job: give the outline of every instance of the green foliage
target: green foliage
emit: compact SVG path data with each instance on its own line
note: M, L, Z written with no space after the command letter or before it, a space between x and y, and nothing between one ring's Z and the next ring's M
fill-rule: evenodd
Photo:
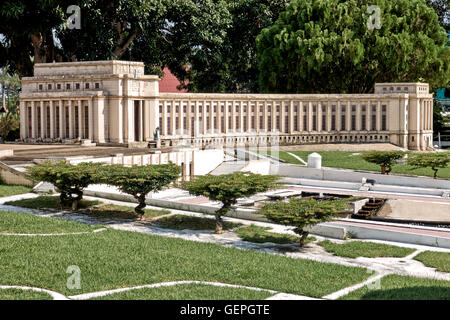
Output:
M379 165L381 168L381 173L385 174L389 174L391 172L392 168L395 163L395 160L401 159L406 153L399 151L370 151L372 152L363 153L360 157L366 161L372 163Z
M22 186L18 185L4 185L2 181L0 181L0 197L5 197L13 195L29 193L33 190L29 187ZM1 180L1 176L0 178Z
M142 209L146 207L145 198L148 193L162 190L162 189L178 179L181 172L181 168L173 163L168 164L154 165L149 165L143 166L135 165L128 167L121 165L113 165L105 166L96 174L96 181L102 183L117 187L122 192L132 195L140 204L135 208L135 212L142 217L145 213Z
M429 82L431 87L444 86L449 82L450 64L450 48L444 46L447 42L447 34L439 24L438 18L434 10L426 5L425 0L293 0L272 27L263 30L257 39L260 88L267 92L314 93L367 93L372 91L375 82ZM372 15L365 11L371 5L378 5L381 11L381 28L372 30L366 26Z
M263 227L257 226L252 224L252 225L245 227L239 228L234 232L245 241L257 243L264 243L268 242L280 244L287 244L296 243L299 241L299 237L294 235L277 233L268 231L272 228L267 227ZM313 237L308 237L307 242L317 240Z
M420 261L429 267L434 268L438 271L450 273L450 252L440 252L426 251L421 253L414 257L414 259Z
M442 105L434 100L433 107L433 132L436 137L439 131L442 134L444 130L445 132L446 126L445 121L443 115L442 116L443 109Z
M226 34L220 47L217 47L217 53L214 57L214 61L201 60L193 64L188 74L189 82L188 87L191 92L252 92L254 93L259 91L258 79L258 66L256 54L256 38L264 28L269 27L275 22L278 17L280 12L285 9L286 5L289 1L285 0L227 0L227 8L231 17L231 21L226 29Z
M223 205L216 213L216 233L222 233L222 223L221 216L226 215L231 206L236 204L238 199L247 197L276 188L280 185L276 182L280 177L272 175L262 175L249 172L235 172L231 174L217 175L208 175L195 177L193 180L181 183L181 187L193 195L206 197L213 201L220 201Z
M193 216L188 216L179 214L169 216L160 218L155 222L159 227L178 230L190 229L191 230L214 230L216 224L214 220L209 218L205 218ZM243 224L228 222L224 222L223 228L227 230L235 228L240 226Z
M1 99L2 106L9 112L15 114L17 113L17 109L19 102L19 95L20 81L18 75L15 73L11 73L8 67L4 67L1 71L0 76L0 85L1 93L2 101ZM5 105L3 106L3 100Z
M148 288L144 288L137 290L132 290L110 294L105 296L94 298L91 300L263 300L273 295L274 294L266 291L258 291L244 288L234 287L221 287L209 285L197 284L179 284L179 285Z
M412 155L408 159L408 165L419 168L423 167L427 167L431 168L434 172L434 178L437 178L437 175L439 168L447 168L450 161L450 152L440 152L438 153L416 153Z
M61 202L60 198L53 196L38 196L40 197L23 199L18 200L5 202L5 204L15 206L33 209L43 210L48 209L58 209L65 204ZM95 200L83 200L78 201L77 205L79 209L83 209L100 204L102 202Z
M20 122L20 120L17 114L8 113L0 117L0 136L4 142L8 137L12 132L19 130Z
M356 241L351 241L343 243L336 243L329 240L323 240L317 244L325 248L325 250L337 256L347 257L351 258L364 257L372 258L381 257L404 257L414 252L415 249L395 246L384 244L370 242Z
M46 160L46 162L29 168L27 172L32 179L38 181L43 181L52 183L60 194L61 205L68 203L72 205L72 210L77 210L79 201L82 200L84 188L95 182L95 175L103 165L98 163L81 163L77 165L73 165L64 161L58 161L56 164Z
M347 210L349 199L344 199L324 201L320 201L308 198L290 198L288 202L281 201L265 203L263 207L259 209L259 213L264 215L270 220L276 223L297 227L293 230L301 236L300 239L300 246L303 246L305 240L310 232L304 230L305 227L331 220L337 213Z

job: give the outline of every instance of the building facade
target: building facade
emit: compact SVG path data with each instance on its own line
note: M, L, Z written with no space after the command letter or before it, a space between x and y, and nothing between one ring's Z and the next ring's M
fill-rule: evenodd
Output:
M80 62L36 64L33 77L23 78L20 99L20 120L21 140L31 142L74 142L82 140L99 144L112 144L145 145L156 138L166 145L217 146L331 143L369 143L386 142L413 150L425 150L432 147L432 97L427 83L377 83L373 94L223 94L165 93L159 92L159 77L144 74L144 64L139 62L115 61L95 61L91 62Z

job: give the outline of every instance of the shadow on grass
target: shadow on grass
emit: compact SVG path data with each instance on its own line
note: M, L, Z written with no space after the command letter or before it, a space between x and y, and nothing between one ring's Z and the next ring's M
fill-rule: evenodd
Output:
M266 227L262 227L254 225L250 225L250 226L237 229L235 232L241 239L248 242L259 243L265 243L269 242L279 244L298 244L300 238L294 235L284 234L267 231L272 228ZM308 237L305 243L311 242L317 240L313 237Z
M158 227L177 230L182 230L186 229L195 230L215 230L216 224L215 219L192 216L178 215L179 214L170 216L158 219L155 223ZM239 223L234 223L223 221L223 230L229 230L243 225Z
M380 290L372 290L362 295L360 299L367 300L450 300L450 287L430 286L415 286L413 287L408 287L392 289Z
M43 209L70 209L70 207L64 206L61 205L60 200L58 196L39 196L39 197L27 199L23 199L14 201L5 202L5 205L8 205L40 210ZM84 209L96 205L100 204L102 202L95 200L83 200L78 203L79 209Z

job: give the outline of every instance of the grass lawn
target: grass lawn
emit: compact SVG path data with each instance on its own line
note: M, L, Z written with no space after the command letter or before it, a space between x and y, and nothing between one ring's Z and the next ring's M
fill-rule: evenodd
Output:
M153 288L145 288L117 293L93 299L94 300L263 300L275 294L264 291L259 291L242 288L221 287L198 284L183 284L174 286Z
M310 153L315 152L319 153L322 157L322 166L326 167L330 167L348 169L370 171L380 172L380 167L365 161L356 154L362 154L368 151L353 152L355 151L288 151L298 156L307 162L307 158ZM405 174L423 176L428 176L432 177L434 173L430 168L420 168L416 169L410 166L401 164L403 165L394 165L391 174ZM289 163L300 164L302 163L284 151L280 151L278 155L279 158ZM450 178L450 167L443 169L439 169L438 174L438 178ZM260 151L261 154L265 154L271 151Z
M6 205L10 205L28 208L35 209L57 209L61 208L59 196L39 196L39 197L14 201L10 201L5 203ZM102 203L96 200L93 201L89 200L81 200L79 203L79 209L86 208L95 205Z
M345 296L340 299L363 300L450 300L450 281L439 280L393 275L389 275L382 278L380 284L380 289L371 289L365 286Z
M178 230L190 229L193 230L215 230L216 223L214 219L205 217L187 216L178 214L167 217L160 218L156 222L159 227ZM234 223L223 221L223 230L229 230L243 225L239 223Z
M106 204L99 206L93 207L83 212L88 215L99 218L108 218L131 219L135 219L139 218L139 215L135 214L134 207L130 206L122 206L110 204ZM163 215L170 214L170 210L144 209L145 214L144 215L144 220L153 218L159 216Z
M32 188L24 186L10 185L0 185L0 197L5 197L19 194L23 194L28 193L32 191Z
M266 231L272 228L266 227L262 227L254 225L250 225L250 226L237 229L235 233L245 241L257 243L261 243L270 242L279 244L283 244L298 243L300 238L298 236L285 234L277 233ZM316 240L314 237L308 237L306 242L310 242Z
M436 252L426 251L421 253L414 257L414 259L420 261L426 265L426 266L435 268L439 271L446 272L450 272L450 253L444 252Z
M191 280L214 281L270 289L277 291L316 297L320 297L365 280L369 275L365 269L292 258L265 253L222 246L217 244L196 242L126 231L108 229L104 232L58 237L30 237L10 236L2 237L0 244L0 283L4 284L40 287L70 295L169 281ZM81 289L67 289L67 267L77 265L81 271ZM49 223L51 218L36 217L42 220L42 224Z
M318 243L320 245L325 248L325 250L338 256L349 257L349 258L366 257L372 258L379 257L404 257L414 252L415 249L401 247L377 243L358 241L350 241L346 243L342 244L334 243L328 240L325 240Z
M52 300L53 298L48 294L44 292L38 292L30 290L8 289L0 289L0 300Z
M86 232L94 230L94 228L88 225L56 218L45 218L29 214L6 211L0 211L0 233L61 233L82 232ZM2 241L3 241L5 237L1 237Z

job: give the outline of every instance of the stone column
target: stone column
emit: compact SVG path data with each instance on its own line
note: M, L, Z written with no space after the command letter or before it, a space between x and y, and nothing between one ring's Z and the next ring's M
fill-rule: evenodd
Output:
M326 130L327 132L331 132L331 123L332 113L331 111L332 107L332 103L329 101L327 101L327 106L326 110L327 114L327 118Z
M264 101L263 110L263 128L264 132L268 132L268 106L267 101Z
M244 109L243 102L241 101L239 101L239 132L244 132Z
M202 103L202 134L205 135L206 135L207 131L207 114L206 103L205 99Z
M28 119L26 109L26 102L22 100L20 102L20 139L24 139L27 138L27 125Z
M94 128L94 114L92 98L89 98L88 101L89 127L89 140L92 142L94 139L94 134L93 136ZM119 139L119 143L123 143L123 127L120 123L119 126L119 134L118 132ZM120 120L123 121L123 117L119 117ZM119 108L119 111L122 111L122 108ZM121 103L119 100L119 105L120 107Z
M341 101L339 101L337 102L336 117L336 129L338 132L342 131L342 114L341 105Z
M145 140L144 137L144 125L145 127L144 120L144 109L143 100L139 100L139 134L138 141L142 142Z
M247 107L247 131L250 132L252 131L252 127L251 125L252 121L251 121L253 116L252 114L252 110L251 101L249 100L246 101Z
M276 101L272 101L272 115L271 122L272 132L276 132L276 123L277 109L277 105Z
M83 139L84 132L83 131L83 114L82 101L80 100L78 100L78 137L79 139Z
M74 126L73 115L72 104L72 100L69 100L68 103L69 103L68 107L69 117L69 139L73 139L74 135Z
M228 101L224 101L224 133L227 134L228 134L229 130L229 115L230 117Z
M351 105L351 101L347 101L346 110L346 127L347 131L352 131L351 122L351 117L352 111L351 113L352 108Z
M378 101L377 104L376 117L377 125L376 123L376 128L377 132L381 131L381 101Z
M53 139L55 138L55 120L56 122L55 112L54 108L55 108L53 100L50 100L50 134L50 138Z
M303 102L304 101L299 101L298 112L297 112L298 130L301 132L305 131L305 128L303 126L303 118L304 114L303 107L304 109Z
M356 106L356 129L357 131L361 131L361 102L360 104L359 100ZM366 113L367 115L367 111L366 109Z
M37 109L35 101L33 101L31 102L32 118L32 138L35 139L37 138L37 122L36 109Z
M45 138L46 137L45 130L46 132L45 123L45 116L44 105L44 101L40 101L40 125L41 129L40 136L41 138Z
M183 119L184 121L184 104L183 100L180 100L179 103L178 121L179 133L178 135L184 135L184 124Z
M189 136L191 136L192 129L191 127L191 123L192 115L191 110L192 106L191 105L191 101L189 100L187 101L186 114L186 126L185 131L186 129L186 134Z
M175 100L171 100L171 116L170 120L171 124L171 132L169 132L170 137L171 136L175 136L176 134L176 111Z
M294 102L295 101L291 100L289 106L288 124L289 125L288 132L289 134L293 134L294 130Z
M216 128L214 126L214 118L215 114L214 109L214 103L211 99L211 101L209 101L209 124L208 124L210 129L210 133L211 135L214 134Z
M282 101L280 107L280 130L282 134L285 134L286 129L285 126L285 119L286 113L285 108L286 106L285 101Z
M62 140L63 139L65 135L64 126L65 121L64 120L64 102L63 100L59 100L59 136Z
M167 105L168 105L167 101L163 101L162 110L162 124L163 122L161 134L163 136L167 136L168 134L168 128L167 123L168 125L167 109Z
M316 113L317 121L317 131L320 132L322 131L322 106L321 102L318 102L317 107Z
M313 125L313 119L312 114L313 109L312 102L308 102L308 111L307 131L310 132L312 131Z
M194 137L197 138L198 138L200 130L199 117L199 101L197 100L195 101L194 114Z

